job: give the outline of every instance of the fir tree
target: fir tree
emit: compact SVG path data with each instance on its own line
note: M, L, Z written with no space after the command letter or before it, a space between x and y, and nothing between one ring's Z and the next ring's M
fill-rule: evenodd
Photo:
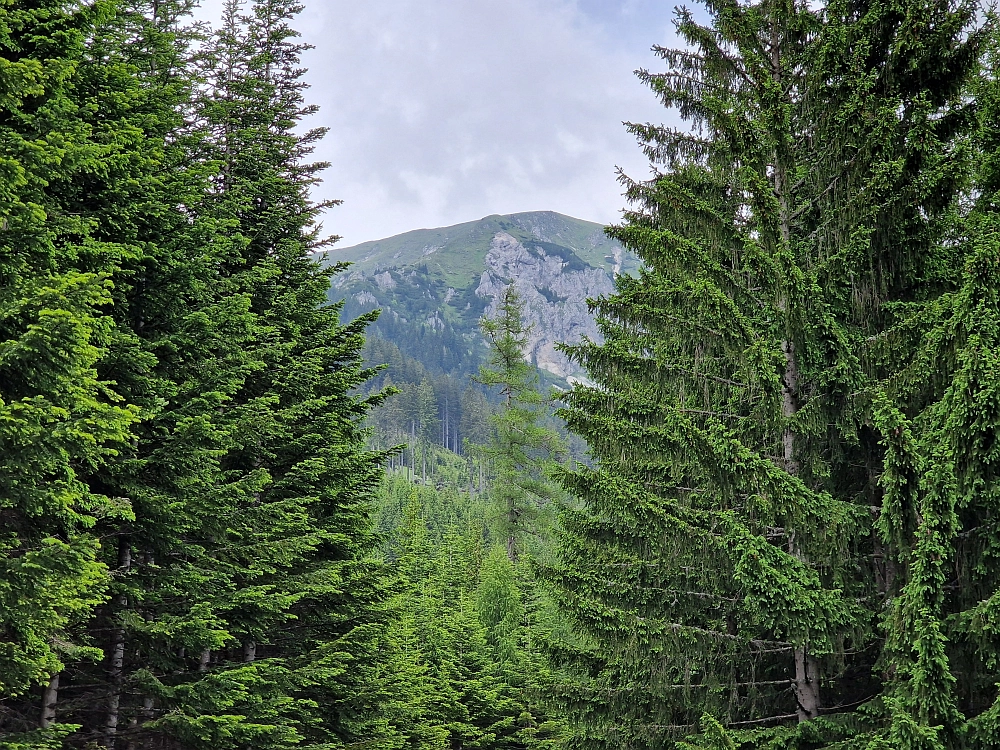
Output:
M90 84L104 94L97 111L119 113L143 158L125 162L103 183L95 178L74 190L78 209L100 216L100 231L137 249L125 262L109 316L115 323L115 335L101 366L116 379L117 388L142 407L143 419L130 446L114 464L90 475L91 484L130 501L135 515L124 523L109 519L101 524L106 564L113 570L112 599L96 611L87 628L91 641L104 651L102 663L70 669L63 675L59 710L84 726L71 740L81 745L95 741L109 747L140 742L154 720L164 712L164 698L205 669L203 655L231 639L214 603L230 584L226 571L217 569L217 551L224 538L227 511L248 488L224 484L219 461L230 440L218 414L258 364L246 353L255 329L249 298L224 269L240 245L226 237L229 228L204 210L213 168L197 158L201 140L186 121L196 81L190 55L192 39L183 26L187 2L125 5L94 38ZM126 82L134 89L132 97L115 97L111 85Z
M281 746L303 742L338 744L367 735L378 720L369 679L382 595L370 557L374 544L369 518L369 498L378 479L382 455L366 451L361 421L380 396L365 399L352 394L372 374L361 366L363 331L372 316L342 325L339 306L325 302L331 276L339 267L323 268L312 254L324 245L316 219L329 204L313 204L308 192L324 165L306 161L322 129L298 134L295 127L316 109L303 101L299 56L303 49L289 23L301 8L293 2L259 0L243 12L239 3L228 3L223 26L210 53L212 90L200 109L210 136L207 155L222 166L208 212L233 226L241 247L225 269L244 289L257 328L247 353L262 365L248 373L221 417L230 441L221 464L227 486L242 487L226 518L225 545L216 556L215 568L224 572L231 585L210 602L227 627L225 648L206 648L209 676L172 702L176 709L156 725L189 744L196 740L206 746Z
M157 150L145 153L145 113L120 103L147 101L118 52L106 57L100 41L117 27L116 4L69 5L58 2L0 5L4 88L2 137L7 168L0 219L4 249L4 445L5 475L3 650L4 741L18 747L48 746L72 727L60 725L60 673L69 666L100 658L99 644L81 631L94 606L106 599L107 565L101 560L95 526L132 519L131 498L93 480L123 459L142 405L106 366L122 334L108 312L140 251L131 230L136 185L157 163ZM46 686L26 701L29 684ZM24 736L16 733L34 725L42 731ZM164 123L153 117L153 130Z

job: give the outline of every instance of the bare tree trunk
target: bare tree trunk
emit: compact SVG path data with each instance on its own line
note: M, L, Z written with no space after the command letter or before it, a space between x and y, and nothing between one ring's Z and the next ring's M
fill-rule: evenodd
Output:
M507 509L507 519L509 526L508 536L506 545L508 557L511 563L516 563L518 555L517 548L517 536L518 514L514 499L512 498L508 500Z
M799 723L818 718L821 709L819 664L815 657L809 654L806 647L798 648L794 648L795 671L795 678L793 686L796 697Z
M257 643L253 640L248 640L243 643L243 658L245 663L251 663L255 661L256 655Z
M39 726L44 729L49 727L55 721L56 715L56 708L58 700L58 694L60 678L60 674L58 673L52 676L43 693L42 708Z
M153 717L154 698L150 696L146 696L143 700L142 708L137 716L133 716L129 723L131 732L131 736L127 745L127 750L137 750L143 746L137 743L136 738L138 733L136 731L140 725L140 717L143 723L150 721Z
M198 671L202 673L207 672L208 668L211 658L211 649L204 649L200 656Z
M111 689L108 699L105 729L105 746L111 750L115 747L124 674L125 631L123 626L113 628L110 651L109 674ZM131 562L131 547L128 537L122 537L119 542L118 571L123 574L130 570ZM115 598L116 611L121 612L127 605L127 598L124 593Z

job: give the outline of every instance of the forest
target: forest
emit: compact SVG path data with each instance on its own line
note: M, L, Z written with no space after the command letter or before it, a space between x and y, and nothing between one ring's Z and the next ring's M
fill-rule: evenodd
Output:
M655 47L657 67L637 74L679 126L627 124L652 167L648 179L621 178L628 209L606 233L642 261L637 272L617 276L614 293L589 301L602 336L562 347L589 376L565 391L549 389L523 354L528 333L513 286L480 325L482 359L433 372L391 342L369 335L379 311L351 318L329 290L344 268L321 224L347 209L311 196L326 167L313 154L325 130L312 127L295 0L227 0L217 23L195 21L195 0L0 0L0 750L985 750L1000 746L1000 45L994 10L966 0L711 0L675 15L680 48Z

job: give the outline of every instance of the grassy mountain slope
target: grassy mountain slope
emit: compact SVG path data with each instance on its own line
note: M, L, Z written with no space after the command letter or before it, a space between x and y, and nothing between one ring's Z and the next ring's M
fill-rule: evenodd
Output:
M329 254L330 261L350 261L353 265L352 272L366 274L388 268L409 268L426 265L429 275L457 288L467 286L473 277L477 280L484 269L484 261L496 232L506 232L522 242L543 242L570 250L589 266L613 273L615 266L615 251L620 252L620 245L605 236L602 225L551 212L540 211L505 215L493 215L449 227L416 230L385 239L362 243L353 247L332 249ZM630 270L635 268L634 258Z

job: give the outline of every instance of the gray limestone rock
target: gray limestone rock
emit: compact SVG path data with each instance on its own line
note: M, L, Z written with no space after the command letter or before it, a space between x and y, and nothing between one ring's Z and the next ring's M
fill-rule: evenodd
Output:
M496 232L486 257L486 269L482 274L475 294L490 301L486 315L495 315L500 294L507 285L512 283L524 302L524 322L529 328L526 358L541 368L561 378L580 376L579 368L555 348L557 343L576 343L586 337L599 342L600 335L596 324L587 307L586 299L613 294L614 290L613 278L602 269L590 268L570 270L564 258L548 254L542 246L527 246L506 232Z

